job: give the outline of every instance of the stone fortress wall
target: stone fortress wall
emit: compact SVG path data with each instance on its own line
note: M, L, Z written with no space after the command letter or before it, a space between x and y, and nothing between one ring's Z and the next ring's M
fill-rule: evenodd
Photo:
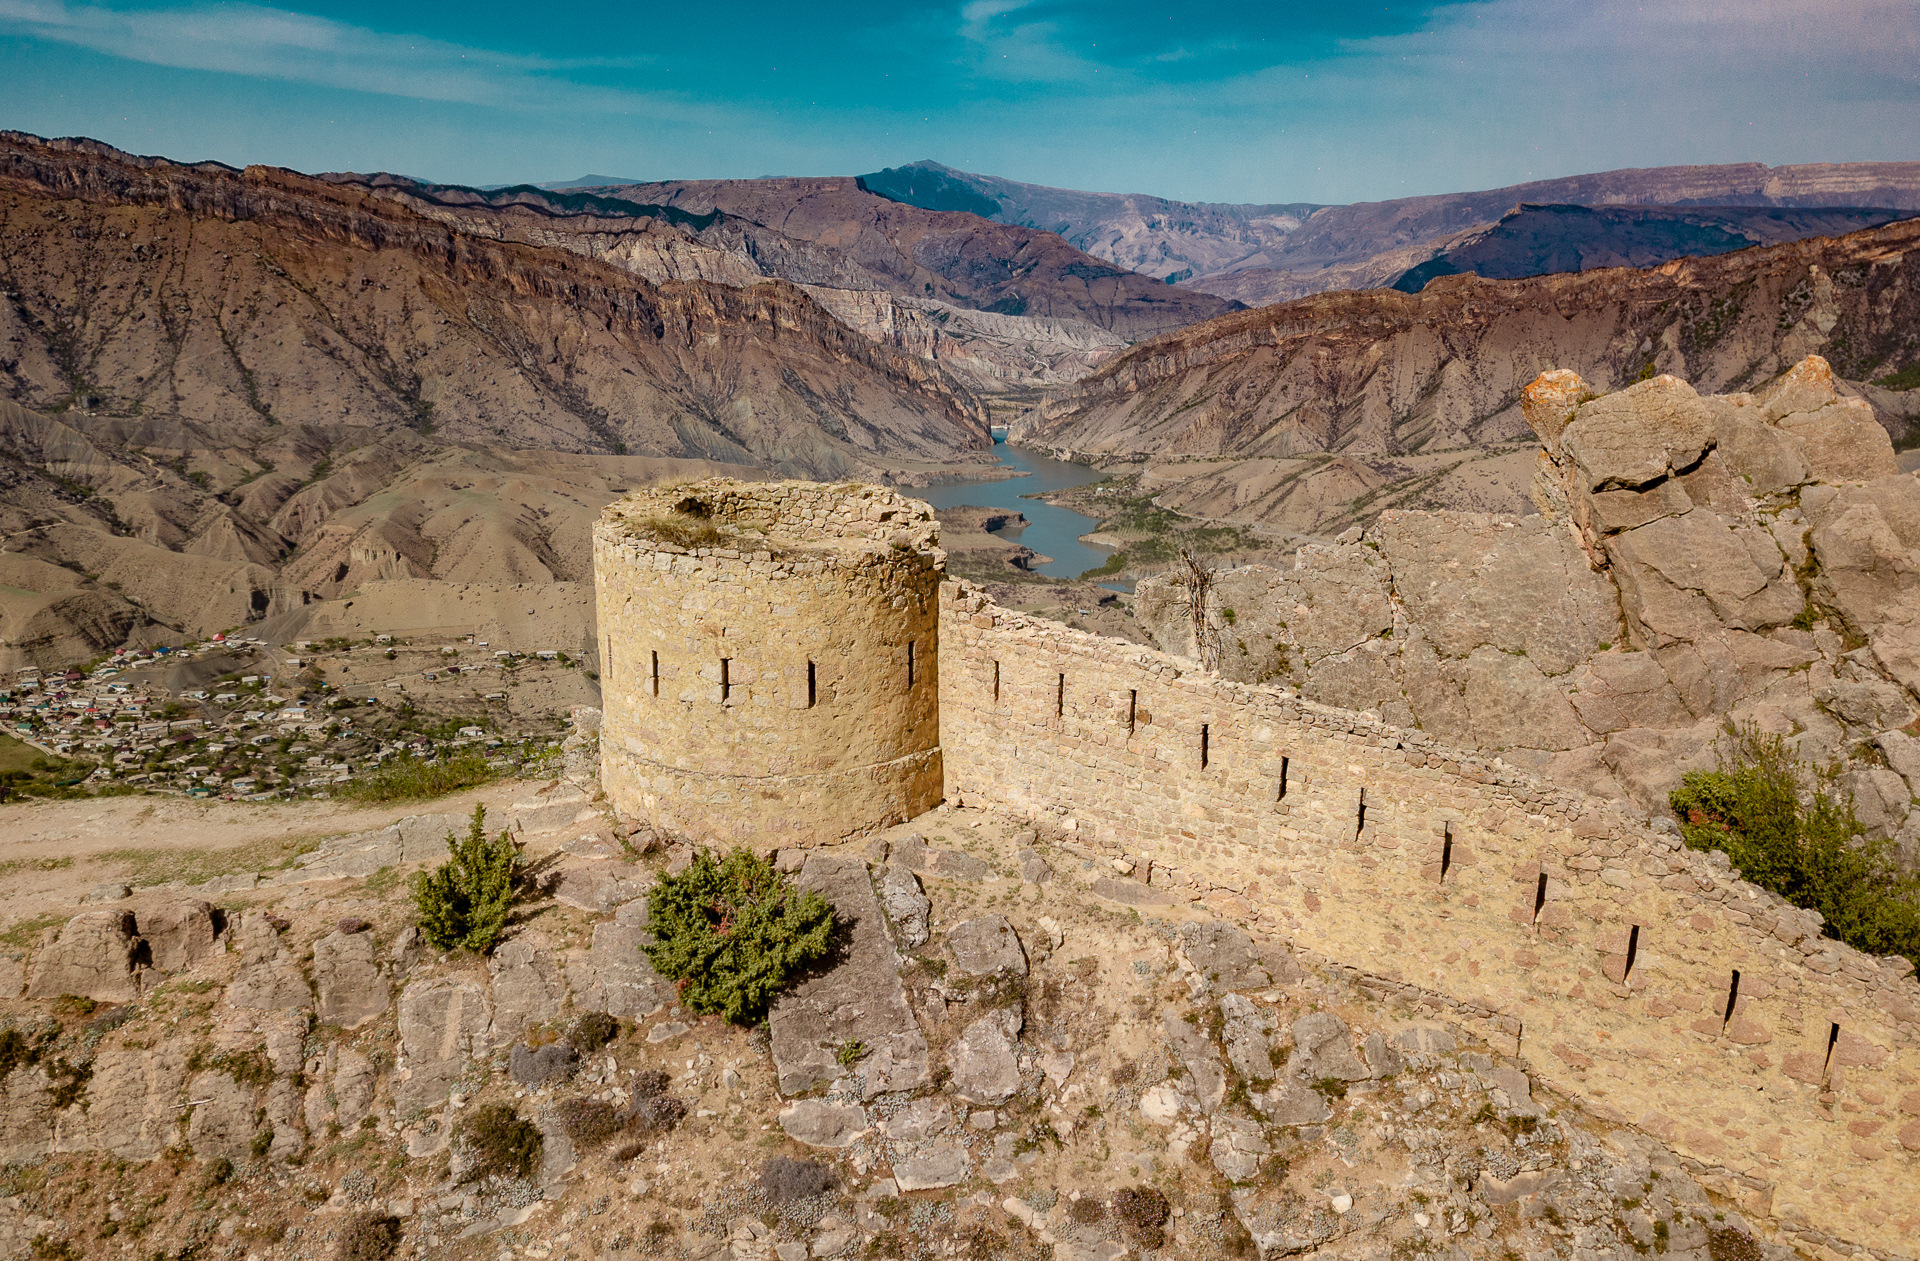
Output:
M931 508L881 488L713 480L641 491L608 508L593 532L599 629L602 638L603 788L618 810L661 829L765 845L817 843L846 835L845 819L877 829L937 805L943 791L937 715L937 588L943 574Z
M1819 935L1819 921L1601 801L1356 713L1312 704L1282 690L1226 681L1173 657L1001 609L967 583L943 587L940 721L949 800L1026 811L1085 852L1121 860L1137 884L1113 892L1144 904L1198 896L1370 977L1373 991L1479 1018L1492 1044L1508 1046L1540 1080L1611 1118L1649 1131L1713 1172L1708 1178L1752 1215L1904 1257L1920 1248L1920 994L1904 960L1876 960Z
M1180 659L1001 609L966 582L940 583L937 526L924 506L872 488L763 487L763 546L681 550L647 537L631 523L674 502L628 499L595 532L606 653L603 786L619 808L672 830L760 847L842 840L947 800L1028 813L1064 845L1116 860L1133 878L1109 883L1112 896L1143 906L1197 898L1355 971L1372 992L1476 1020L1543 1082L1612 1119L1653 1133L1707 1171L1707 1182L1817 1253L1822 1240L1850 1240L1890 1257L1920 1255L1920 990L1903 961L1873 959L1819 935L1819 922L1609 804L1358 713L1311 704L1282 689L1226 681ZM836 707L821 715L798 702L802 663L833 659ZM723 695L714 664L725 655L744 668L745 696ZM904 688L903 646L912 638L927 670ZM656 696L650 653L663 660Z

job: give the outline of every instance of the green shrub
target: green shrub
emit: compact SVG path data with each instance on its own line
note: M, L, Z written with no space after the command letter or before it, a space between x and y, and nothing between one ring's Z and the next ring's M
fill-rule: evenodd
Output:
M377 803L430 799L489 782L499 777L500 772L489 765L489 757L482 751L464 751L441 760L429 761L410 754L392 758L371 773L358 776L339 788L337 795L348 799Z
M512 908L522 889L523 876L515 845L506 831L490 842L485 833L485 806L475 805L467 837L459 841L449 832L450 859L431 872L416 875L411 896L419 914L421 933L438 950L462 948L484 953L492 949L504 932Z
M1825 919L1825 933L1872 955L1900 954L1920 964L1920 879L1899 872L1888 839L1866 837L1850 801L1832 792L1830 776L1815 773L1788 750L1780 736L1766 736L1750 725L1727 728L1716 771L1687 773L1669 799L1688 847L1700 850L1721 849L1748 880L1801 907L1817 910Z
M799 891L767 861L737 847L718 861L711 853L699 852L683 873L662 879L649 893L650 926L654 939L643 948L658 973L679 983L681 1001L693 1012L719 1014L736 1023L751 1023L803 967L827 955L835 928L833 908L816 893Z
M520 1116L509 1104L497 1103L479 1109L464 1121L458 1133L474 1162L466 1176L468 1182L493 1175L504 1175L530 1178L538 1168L543 1152L543 1139L536 1125Z

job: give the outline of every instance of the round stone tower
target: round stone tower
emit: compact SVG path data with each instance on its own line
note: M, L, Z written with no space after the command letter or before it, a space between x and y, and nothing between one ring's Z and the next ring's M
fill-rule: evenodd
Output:
M617 809L665 832L768 849L835 840L888 826L937 805L943 790L937 704L938 589L945 559L929 505L871 485L711 480L638 491L606 508L593 531L599 633L602 639L602 785Z

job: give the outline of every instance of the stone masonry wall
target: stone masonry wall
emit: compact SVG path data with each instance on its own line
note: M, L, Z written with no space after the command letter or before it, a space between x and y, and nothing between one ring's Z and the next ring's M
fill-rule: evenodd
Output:
M1920 991L1903 961L1873 959L1818 935L1818 916L1794 908L1607 804L1360 714L1310 704L1285 691L1224 681L1168 656L1000 609L967 583L942 587L939 719L949 798L1025 810L1091 851L1130 861L1141 901L1179 893L1221 901L1311 950L1369 973L1380 992L1433 996L1486 1021L1547 1084L1670 1143L1747 1211L1798 1237L1851 1239L1888 1256L1920 1253Z
M901 821L939 802L942 782L936 709L938 529L927 506L878 488L716 480L641 492L610 507L593 530L599 627L603 642L602 784L618 809L663 831L768 849L785 844L817 843ZM651 522L665 518L681 531L718 528L721 538L681 547Z

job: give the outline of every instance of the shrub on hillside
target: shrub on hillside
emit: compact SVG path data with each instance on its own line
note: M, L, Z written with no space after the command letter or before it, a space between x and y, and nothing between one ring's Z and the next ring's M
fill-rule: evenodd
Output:
M508 1104L498 1103L480 1108L462 1123L458 1135L473 1162L465 1175L468 1181L496 1175L530 1178L538 1168L543 1154L544 1140L537 1126L522 1117Z
M466 751L438 760L426 760L410 754L391 759L370 773L357 776L339 789L337 795L348 799L379 803L431 799L492 781L501 773L491 766L486 753Z
M1130 1240L1144 1249L1157 1250L1165 1245L1165 1224L1171 1212L1170 1202L1163 1193L1153 1187L1126 1187L1115 1192L1112 1198L1112 1208Z
M1689 772L1669 798L1687 845L1698 850L1722 849L1745 878L1802 907L1817 910L1826 920L1825 932L1871 955L1900 954L1920 965L1920 879L1899 872L1889 840L1866 837L1850 800L1834 793L1829 775L1816 773L1787 749L1781 737L1764 735L1749 725L1727 728L1716 770Z
M759 1178L759 1185L776 1204L820 1196L833 1188L835 1179L832 1169L815 1161L775 1156L766 1161Z
M582 1053L589 1054L599 1051L613 1039L618 1031L618 1020L605 1011L593 1011L582 1014L574 1023L566 1039Z
M349 1216L340 1229L335 1256L338 1261L388 1261L397 1250L401 1239L401 1222L393 1215L370 1211L360 1211Z
M485 833L485 807L476 804L466 838L458 840L449 832L450 858L437 869L415 876L412 892L423 936L438 950L464 948L485 954L499 941L524 881L516 848L508 832L490 841Z
M816 893L799 891L766 860L738 847L719 859L706 852L697 853L684 873L663 878L649 893L649 925L654 939L643 948L658 973L679 983L681 1001L694 1012L719 1014L736 1023L752 1023L803 968L827 955L836 923L832 907Z

